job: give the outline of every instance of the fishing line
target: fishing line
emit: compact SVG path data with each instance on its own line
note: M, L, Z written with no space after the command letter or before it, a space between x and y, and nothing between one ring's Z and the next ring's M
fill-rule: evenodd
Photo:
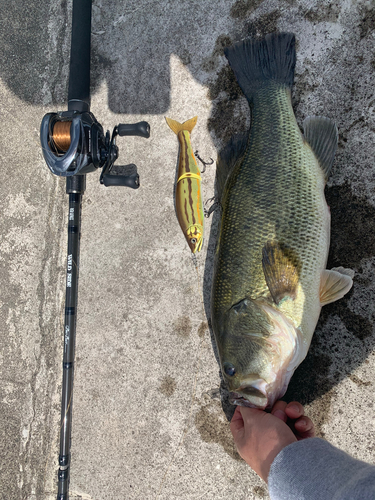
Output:
M178 445L172 456L171 460L163 477L158 491L156 495L156 500L158 499L168 474L171 467L174 461L175 457L180 449L190 428L196 391L198 375L200 365L202 349L201 349L205 339L204 333L200 340L197 348L196 361L196 368L193 382L192 387L191 396L191 400L188 418L184 429ZM202 291L200 287L200 278L198 266L198 261L196 255L192 253L192 261L194 265L195 269L197 273L197 283L199 294L201 298L201 305L202 309L203 317L205 317L204 308L204 302L203 295Z
M50 144L51 150L55 150L56 152L61 153L67 152L70 146L71 142L71 138L70 131L72 122L70 120L66 121L56 121L53 125L52 134L50 134Z

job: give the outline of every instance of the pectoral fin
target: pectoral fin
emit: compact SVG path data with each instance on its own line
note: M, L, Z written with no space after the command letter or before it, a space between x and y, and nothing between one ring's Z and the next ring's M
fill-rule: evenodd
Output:
M352 287L354 272L351 270L340 267L329 270L324 270L321 277L320 290L320 302L322 306L326 305L342 298Z
M299 264L295 254L291 249L276 242L269 242L264 247L262 253L263 256L262 261L264 276L272 298L276 305L285 297L295 299L297 291L299 278Z

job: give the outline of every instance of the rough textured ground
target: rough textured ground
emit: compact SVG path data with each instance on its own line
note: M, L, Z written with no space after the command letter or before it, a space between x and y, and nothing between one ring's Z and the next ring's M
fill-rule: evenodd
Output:
M98 173L89 174L83 206L79 300L73 416L71 498L89 500L153 499L268 499L267 487L236 455L227 421L231 411L221 400L219 371L207 324L211 274L217 224L215 217L207 220L207 235L197 274L174 213L173 190L178 149L177 140L165 123L164 115L183 121L197 114L199 119L191 140L203 158L215 157L232 135L249 127L249 110L223 56L223 47L248 35L258 36L273 31L293 31L298 39L294 107L299 124L309 114L322 114L335 119L340 132L339 148L326 192L332 215L332 241L328 267L342 265L356 270L353 289L344 299L323 309L309 354L293 378L287 397L301 400L317 424L320 435L361 460L374 461L374 419L375 171L374 167L375 121L375 8L372 1L273 0L115 1L94 0L92 35L92 111L106 129L120 122L150 121L152 138L120 138L120 163L136 162L141 178L140 190L100 187ZM1 182L2 218L0 248L1 317L0 498L6 500L48 500L55 499L60 405L67 206L64 182L52 176L44 163L39 144L39 125L45 112L66 108L70 34L71 1L1 2L0 40ZM203 181L204 198L213 197L215 168L208 168Z

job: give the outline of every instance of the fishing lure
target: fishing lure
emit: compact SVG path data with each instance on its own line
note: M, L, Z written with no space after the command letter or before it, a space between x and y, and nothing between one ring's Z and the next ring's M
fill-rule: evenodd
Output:
M175 202L177 217L181 228L193 254L202 250L204 229L204 214L201 190L201 176L191 144L190 139L190 135L197 121L197 116L186 121L182 124L169 118L165 119L173 132L177 135L180 145L178 172L175 194Z

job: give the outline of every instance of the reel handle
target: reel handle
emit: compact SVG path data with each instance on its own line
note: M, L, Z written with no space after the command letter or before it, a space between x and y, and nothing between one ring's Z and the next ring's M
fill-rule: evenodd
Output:
M145 138L150 138L150 125L145 121L134 124L120 124L115 127L113 131L111 140L108 146L108 150L107 159L102 171L99 182L107 187L112 186L123 186L138 189L140 185L136 165L132 164L128 165L115 167L115 173L111 173L114 163L118 157L118 149L115 142L116 136L137 136ZM107 132L107 141L109 141L109 132Z
M146 121L142 121L135 124L119 124L117 127L117 132L119 136L138 136L146 138L150 138L150 125Z
M103 177L103 183L105 187L114 186L122 186L131 188L138 189L140 185L139 178L139 174L125 175L121 175L105 174Z

